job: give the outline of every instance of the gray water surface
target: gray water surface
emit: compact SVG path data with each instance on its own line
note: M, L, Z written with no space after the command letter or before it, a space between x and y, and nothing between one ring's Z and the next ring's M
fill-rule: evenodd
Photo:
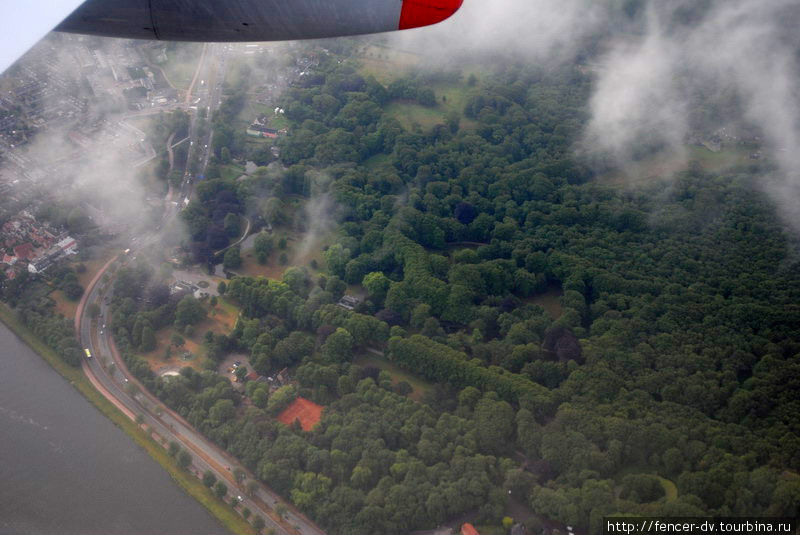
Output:
M229 535L228 531L197 502L176 485L163 469L140 449L133 441L99 412L40 357L0 323L0 535Z

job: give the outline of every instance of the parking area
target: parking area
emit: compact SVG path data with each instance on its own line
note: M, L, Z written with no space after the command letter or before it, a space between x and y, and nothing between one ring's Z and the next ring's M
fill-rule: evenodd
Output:
M174 280L180 280L192 283L200 287L200 290L210 296L218 295L217 288L219 281L223 279L209 275L199 269L197 270L174 270L173 273Z
M234 383L238 383L235 373L238 368L243 367L248 370L248 374L253 370L246 355L242 354L231 354L226 357L219 365L217 370L219 374L227 378Z

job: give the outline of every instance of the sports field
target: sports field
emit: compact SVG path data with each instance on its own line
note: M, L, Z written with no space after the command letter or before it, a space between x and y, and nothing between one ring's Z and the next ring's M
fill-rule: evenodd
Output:
M295 420L299 420L301 426L304 431L309 431L320 421L324 407L323 407L304 398L298 397L283 411L277 417L278 421L286 425L291 426Z

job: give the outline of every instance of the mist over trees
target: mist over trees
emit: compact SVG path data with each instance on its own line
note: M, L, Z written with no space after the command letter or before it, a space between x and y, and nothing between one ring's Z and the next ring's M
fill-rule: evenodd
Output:
M288 366L299 384L273 391L249 381L241 394L215 372L188 369L167 381L156 378L126 350L127 362L157 395L332 533L402 533L431 527L468 512L484 523L500 523L509 492L536 514L598 533L602 516L611 514L718 515L796 514L800 452L795 414L800 286L792 241L756 181L768 162L753 161L721 171L692 165L670 181L650 180L631 188L606 183L573 149L585 128L593 77L575 66L551 69L513 62L497 64L470 83L461 73L410 73L389 87L361 74L353 63L322 55L317 69L283 97L292 129L279 141L286 170L239 181L207 180L185 217L194 237L207 240L257 198L267 180L278 196L328 191L338 205L339 233L323 255L325 274L313 277L306 268L288 267L281 281L237 276L226 283L224 295L242 308L233 332L206 336L207 353L216 362L231 351L245 352L256 372L269 376ZM133 347L144 345L148 327L197 321L191 296L156 308L134 301L148 284L149 270L135 265L119 275L126 281L115 304L114 331ZM408 100L443 80L464 90L461 122L405 129L388 109L392 102ZM326 406L321 423L310 431L279 424L272 417L299 395ZM354 362L355 356L375 349L429 387L423 391L375 367ZM366 298L352 311L334 305L351 284L364 286ZM255 238L256 255L265 260L276 246L265 232ZM556 292L557 312L539 305L548 293Z
M203 343L213 369L231 352L245 353L256 373L271 377L287 367L296 383L272 390L262 382L246 381L241 392L214 371L188 368L168 380L157 378L135 353L147 350L158 328L199 324L206 310L194 297L158 297L152 268L143 261L118 269L111 327L128 366L156 395L333 535L359 533L405 534L469 515L482 523L499 525L506 513L509 494L535 515L599 534L606 515L725 516L797 515L800 501L800 340L800 271L796 239L761 184L781 165L774 156L740 158L725 167L700 157L665 180L645 175L628 184L620 173L630 161L648 163L674 142L686 150L684 134L664 139L626 131L624 161L584 150L598 148L586 134L602 122L594 106L606 79L593 63L602 48L587 31L580 61L557 65L515 58L480 63L476 71L408 69L384 84L358 65L359 40L305 45L318 62L281 97L290 129L278 142L282 166L239 180L215 178L202 182L183 216L196 261L206 263L239 233L242 215L256 210L263 226L287 224L286 196L309 202L325 194L335 206L336 231L318 266L289 266L279 280L239 275L219 285L219 292L242 310L231 333L207 332ZM320 423L309 431L277 422L274 417L300 395L325 407ZM713 118L690 127L694 132L745 109L738 97L721 96L690 102ZM58 335L67 327L30 306L21 313L70 359L76 349ZM615 28L647 37L647 4L620 2ZM460 109L424 125L406 120L398 110L442 111L443 86L456 89ZM719 4L707 1L675 12L675 27L700 25ZM277 250L288 264L287 246L264 231L255 237L254 256L261 265ZM223 160L244 155L234 132L221 128L215 148ZM225 113L231 118L248 97L236 87ZM350 311L336 304L341 296L356 291L364 298ZM241 251L234 246L223 257L228 269L241 266ZM229 491L224 484L206 476L203 482L223 498ZM658 116L660 99L644 99L644 110Z

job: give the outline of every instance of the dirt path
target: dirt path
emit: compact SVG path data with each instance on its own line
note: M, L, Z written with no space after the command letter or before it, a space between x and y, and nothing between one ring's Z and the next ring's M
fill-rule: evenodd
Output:
M244 231L241 237L235 242L213 253L215 256L233 247L238 245L247 238L251 227L251 222L248 217L242 216L242 217L246 222L246 226Z
M166 148L168 153L169 167L168 172L172 171L174 164L174 156L172 143L175 136L177 132L173 132L170 136L166 143Z

